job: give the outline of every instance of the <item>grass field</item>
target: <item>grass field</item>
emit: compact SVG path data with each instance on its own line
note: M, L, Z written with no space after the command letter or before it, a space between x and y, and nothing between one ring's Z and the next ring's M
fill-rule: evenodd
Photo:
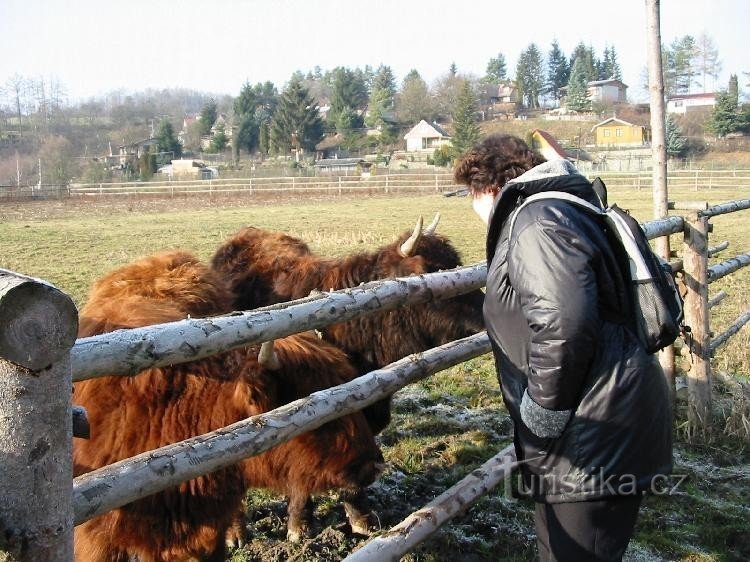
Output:
M471 210L468 199L427 196L261 201L250 198L207 201L195 199L40 202L0 205L0 267L47 279L82 303L91 281L106 271L147 253L170 248L183 248L206 260L226 237L244 225L278 229L305 239L319 254L338 255L375 249L411 227L420 213L428 220L439 210L443 217L438 231L452 239L467 264L483 260L485 230ZM380 436L389 469L373 487L371 495L383 528L388 528L431 499L511 441L511 425L503 406L491 359L482 356L399 392L394 403L394 423ZM676 472L689 475L684 487L673 497L647 498L627 560L702 560L729 561L750 559L750 508L750 456L747 442L722 432L724 419L729 418L734 381L750 377L750 331L746 328L716 355L714 369L731 374L717 388L718 419L714 440L702 445L679 442L676 448ZM486 498L406 559L415 561L470 560L533 560L533 527L531 505L513 502L498 492ZM362 541L345 534L341 506L331 497L318 498L315 511L323 529L317 536L296 547L283 541L283 500L256 490L248 496L249 545L232 553L232 560L340 560ZM712 329L718 334L743 311L750 309L750 271L749 267L714 284L711 293L724 289L731 295L712 312ZM715 218L712 245L728 239L731 247L714 262L750 250L750 211ZM609 197L643 221L651 219L651 195L648 191L616 190ZM672 199L720 202L749 197L748 190L694 191L672 193ZM673 237L673 248L681 249L680 237Z

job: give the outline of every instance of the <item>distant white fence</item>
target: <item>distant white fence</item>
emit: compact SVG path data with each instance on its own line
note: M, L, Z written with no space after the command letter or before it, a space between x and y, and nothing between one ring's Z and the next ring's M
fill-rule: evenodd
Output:
M366 176L273 177L167 181L106 183L92 184L71 184L70 196L138 196L157 195L161 196L242 194L251 195L298 193L341 195L347 193L440 193L460 188L454 182L452 173L451 172L394 174L388 173ZM691 188L698 189L750 187L750 170L678 170L668 172L669 188ZM652 184L651 172L592 172L587 174L591 178L598 176L604 180L608 187L622 187L650 189Z

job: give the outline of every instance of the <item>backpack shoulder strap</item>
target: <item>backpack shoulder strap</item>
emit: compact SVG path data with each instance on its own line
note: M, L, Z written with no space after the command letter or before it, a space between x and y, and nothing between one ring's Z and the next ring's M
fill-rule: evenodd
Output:
M527 197L513 212L510 219L509 234L510 239L515 222L517 216L520 210L531 203L541 200L563 200L583 208L596 215L604 215L604 210L577 196L561 191L545 191Z

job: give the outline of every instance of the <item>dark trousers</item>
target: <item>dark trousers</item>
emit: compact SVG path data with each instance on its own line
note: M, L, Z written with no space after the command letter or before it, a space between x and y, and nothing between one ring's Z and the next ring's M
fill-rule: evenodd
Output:
M642 496L626 496L609 498L601 500L554 504L536 503L535 520L538 553L540 562L600 562L620 561L632 536Z

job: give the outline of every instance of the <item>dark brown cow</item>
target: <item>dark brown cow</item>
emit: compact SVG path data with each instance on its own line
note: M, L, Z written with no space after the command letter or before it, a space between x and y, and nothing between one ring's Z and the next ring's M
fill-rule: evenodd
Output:
M372 252L359 253L343 258L327 258L312 254L305 243L287 235L251 227L242 229L222 245L212 259L212 268L228 280L238 297L237 306L245 308L253 308L306 296L312 291L355 287L363 282L451 269L462 265L459 255L447 239L434 233L435 223L423 232L421 218L413 232L404 234L395 242ZM466 295L357 318L348 322L331 325L322 330L323 338L346 351L360 375L404 357L484 330L482 315L483 293L477 290ZM390 422L390 401L386 400L363 410L374 432L378 433Z
M75 528L76 560L83 562L126 562L136 557L140 561L225 560L225 531L235 519L246 487L264 487L289 496L289 537L298 539L307 524L305 510L310 494L340 488L354 497L377 476L383 459L362 414L343 417L236 465L205 475L90 520ZM106 377L75 383L74 401L86 407L92 428L90 440L74 440L74 474L79 475L128 457L219 428L353 378L354 370L342 352L308 333L276 341L274 368L258 364L258 346L249 346L201 360L165 368L150 368L133 377ZM233 296L221 279L187 253L171 252L149 257L114 271L96 283L81 314L81 337L116 330L221 313L232 309ZM363 517L354 506L346 505L350 518Z

